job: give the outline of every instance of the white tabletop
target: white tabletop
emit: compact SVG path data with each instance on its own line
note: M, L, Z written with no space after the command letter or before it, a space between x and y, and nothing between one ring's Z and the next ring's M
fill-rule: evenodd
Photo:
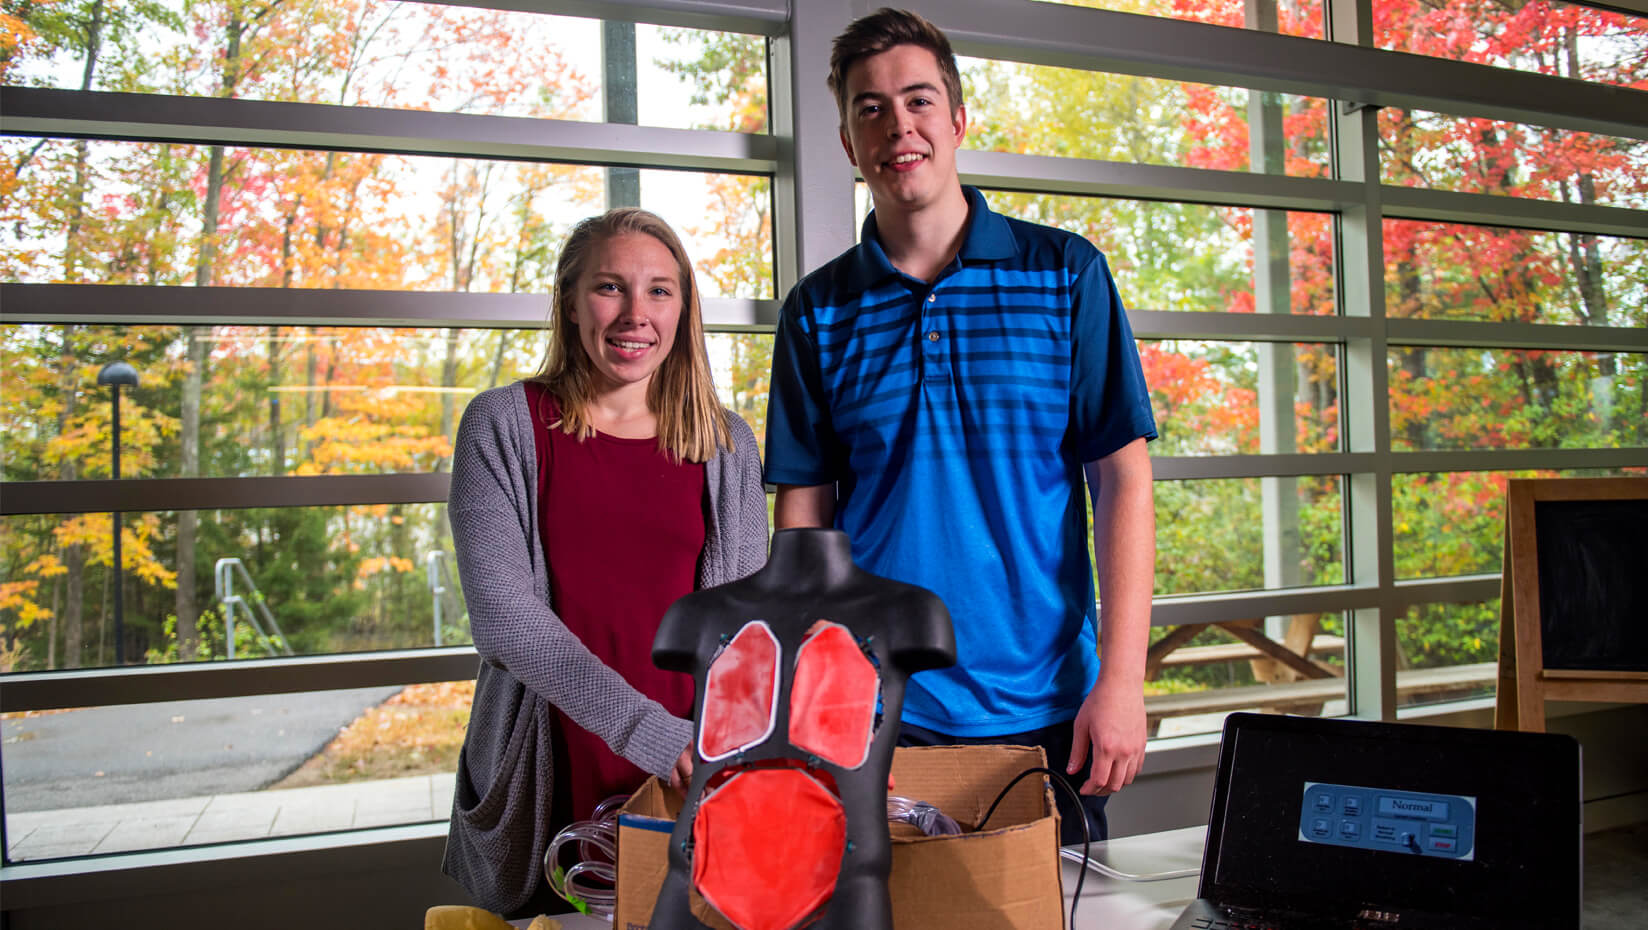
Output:
M1167 930L1188 902L1195 898L1198 881L1195 875L1158 881L1130 881L1113 878L1088 870L1071 930ZM1091 858L1117 871L1138 876L1196 869L1200 864L1206 826L1196 826L1176 830L1120 838L1092 845ZM612 930L610 920L573 914L557 916L565 930ZM1075 888L1080 865L1067 859L1062 861L1066 913Z
M1196 874L1156 881L1131 881L1109 877L1088 869L1072 930L1168 930L1188 903L1195 898L1198 881ZM1116 871L1138 877L1199 869L1206 829L1203 825L1121 838L1093 845L1090 857ZM1067 914L1080 866L1067 859L1062 862Z

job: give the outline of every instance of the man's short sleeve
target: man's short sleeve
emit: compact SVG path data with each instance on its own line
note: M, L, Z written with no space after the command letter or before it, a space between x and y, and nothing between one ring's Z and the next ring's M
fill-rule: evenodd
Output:
M1156 439L1157 433L1137 346L1104 256L1099 253L1078 275L1072 291L1072 361L1070 438L1080 461L1087 462L1105 457L1138 438Z
M768 402L766 434L765 475L766 483L807 486L831 483L840 478L838 464L844 457L835 435L822 383L816 342L809 330L802 285L791 290L782 310L776 333Z

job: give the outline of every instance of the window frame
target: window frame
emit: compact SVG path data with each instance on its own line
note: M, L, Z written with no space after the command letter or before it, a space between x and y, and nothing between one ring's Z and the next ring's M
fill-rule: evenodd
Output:
M1379 183L1376 107L1401 106L1648 140L1648 92L1367 48L1372 0L1329 0L1327 40L1024 1L1004 15L1001 0L930 0L908 4L948 32L958 54L1332 98L1335 179L1320 179L966 150L956 156L963 182L1005 190L1194 202L1261 209L1326 211L1336 216L1339 315L1330 317L1133 310L1129 317L1139 338L1333 343L1338 349L1346 446L1340 453L1154 457L1156 480L1322 475L1345 479L1345 562L1356 580L1350 585L1156 598L1151 624L1161 626L1318 611L1346 613L1351 715L1395 719L1395 626L1412 604L1498 597L1499 573L1397 582L1392 573L1391 476L1416 471L1616 468L1641 465L1644 449L1392 452L1388 423L1387 353L1395 345L1445 345L1648 352L1648 329L1385 318L1382 222L1384 218L1499 225L1648 239L1648 211L1386 186ZM542 0L492 0L483 6L760 34L769 40L770 135L290 103L0 87L0 131L8 135L308 147L762 174L774 178L775 293L782 295L805 273L854 244L853 171L839 151L835 103L823 86L830 37L852 18L848 0ZM527 295L236 288L231 302L211 288L0 283L0 323L359 325L509 328L541 324L542 299ZM440 681L472 676L477 658L468 646L208 664L17 673L2 677L8 711ZM0 485L0 514L445 501L444 473L356 476L200 478L11 482ZM771 332L780 300L705 300L709 331ZM1164 740L1151 753L1177 751Z

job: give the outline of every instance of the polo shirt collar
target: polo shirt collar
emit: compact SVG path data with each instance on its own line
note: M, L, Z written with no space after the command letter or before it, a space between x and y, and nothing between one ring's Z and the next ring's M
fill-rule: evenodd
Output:
M1007 220L990 209L982 194L976 187L964 186L963 191L969 203L969 213L966 230L957 258L964 263L1004 260L1014 257L1019 251L1017 240ZM850 278L856 290L866 290L885 279L900 274L892 265L880 242L873 209L862 224L860 244L851 251Z

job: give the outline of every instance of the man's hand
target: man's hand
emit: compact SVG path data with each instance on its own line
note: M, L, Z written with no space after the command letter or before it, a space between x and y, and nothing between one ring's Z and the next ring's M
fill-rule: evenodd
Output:
M684 749L674 764L669 776L669 785L685 794L690 785L693 769L693 746L689 743L688 747Z
M1091 748L1092 762L1089 776L1079 789L1081 794L1110 795L1131 783L1139 772L1144 758L1147 732L1142 688L1108 687L1103 675L1086 698L1075 720L1071 756L1066 773L1076 775L1087 761Z

